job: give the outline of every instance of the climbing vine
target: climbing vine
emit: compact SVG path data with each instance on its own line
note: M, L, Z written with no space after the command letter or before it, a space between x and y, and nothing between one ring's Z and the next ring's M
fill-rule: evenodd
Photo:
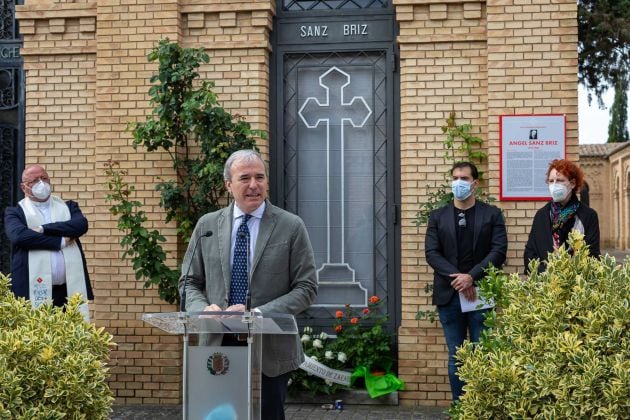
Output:
M483 142L481 138L472 134L472 124L457 124L455 113L451 111L445 125L441 127L442 132L447 135L443 141L444 147L443 160L451 166L455 163L461 161L469 161L478 165L483 163L487 158L487 154L480 149ZM419 205L420 207L413 222L419 227L419 226L427 223L431 212L450 203L453 199L450 183L450 169L444 173L444 181L433 190L428 187L427 200ZM480 187L475 190L476 197L482 201L495 201ZM479 170L479 178L480 184L483 180L483 172Z
M484 141L479 137L472 134L473 128L471 124L457 124L455 112L450 112L445 125L440 128L447 137L443 140L444 148L443 160L450 166L459 161L468 161L480 165L484 163L488 155L480 149ZM418 227L427 223L431 212L448 204L453 200L450 183L451 179L450 169L444 173L443 182L432 190L428 187L427 200L421 204L413 223ZM433 323L437 318L437 312L433 310L421 310L416 313L416 320L426 319ZM490 202L495 200L480 186L475 191L475 197L481 201ZM427 284L424 289L425 293L432 294L432 284ZM479 170L479 182L483 181L483 172Z
M148 153L154 152L167 155L171 160L174 171L173 179L158 178L155 188L160 194L160 205L165 211L165 223L174 222L180 239L185 243L189 241L196 222L203 214L217 210L225 204L226 194L223 177L223 166L230 154L240 149L256 149L254 136L265 137L263 133L252 129L242 116L231 114L220 105L212 81L199 80L198 68L210 59L201 48L185 48L167 39L162 41L148 54L148 62L157 62L158 70L150 79L152 85L148 93L153 110L145 121L130 123L129 128L133 136L133 148L144 147ZM135 189L125 181L125 172L121 170L117 162L109 161L106 165L107 186L110 192L106 199L111 203L110 212L118 218L118 229L125 233L120 242L125 251L121 257L131 258L137 279L145 279L145 287L156 285L162 299L171 304L179 301L178 285L179 267L171 268L166 265L167 254L160 245L166 239L156 230L149 230L144 227L147 220L140 201L131 199Z

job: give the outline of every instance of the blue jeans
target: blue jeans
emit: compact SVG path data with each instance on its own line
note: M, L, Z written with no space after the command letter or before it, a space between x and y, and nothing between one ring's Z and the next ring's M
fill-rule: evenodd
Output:
M455 356L457 350L463 343L468 336L471 342L475 342L479 341L481 333L485 328L483 324L486 314L490 309L481 310L464 313L461 312L459 294L455 293L452 299L448 304L437 307L441 324L443 329L448 350L448 372L453 401L457 401L462 393L462 389L464 384L457 375L457 366Z

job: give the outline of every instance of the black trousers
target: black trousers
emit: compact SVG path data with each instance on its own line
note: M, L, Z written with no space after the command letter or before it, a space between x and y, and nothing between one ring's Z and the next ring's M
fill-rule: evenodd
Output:
M276 377L269 377L263 374L262 376L261 419L280 420L285 420L284 405L288 391L288 383L291 373L289 372Z
M66 283L62 285L53 285L52 290L53 306L59 307L63 307L67 302L67 288Z
M289 372L275 377L270 377L266 375L262 374L261 405L261 419L268 420L285 420L284 409L284 405L288 392L288 382L290 378L291 372ZM225 334L222 341L222 346L246 346L247 342L242 340L235 334Z

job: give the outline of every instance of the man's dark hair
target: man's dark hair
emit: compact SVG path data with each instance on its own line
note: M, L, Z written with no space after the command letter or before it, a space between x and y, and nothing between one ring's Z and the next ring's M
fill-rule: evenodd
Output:
M478 179L478 170L476 166L472 163L467 161L459 161L461 162L456 162L452 167L450 171L451 176L453 172L456 169L470 168L472 177L473 177L473 181Z

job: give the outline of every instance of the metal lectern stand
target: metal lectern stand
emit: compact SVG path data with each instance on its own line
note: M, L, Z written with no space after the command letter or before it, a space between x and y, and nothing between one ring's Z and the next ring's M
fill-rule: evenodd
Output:
M271 334L297 334L298 330L294 317L286 314L269 314L265 316L257 313L227 312L175 312L165 313L144 314L142 320L168 333L182 335L184 340L183 365L183 420L204 420L208 418L242 419L259 420L260 416L262 360L262 335ZM236 339L242 339L246 346L221 346L224 334L234 334Z

